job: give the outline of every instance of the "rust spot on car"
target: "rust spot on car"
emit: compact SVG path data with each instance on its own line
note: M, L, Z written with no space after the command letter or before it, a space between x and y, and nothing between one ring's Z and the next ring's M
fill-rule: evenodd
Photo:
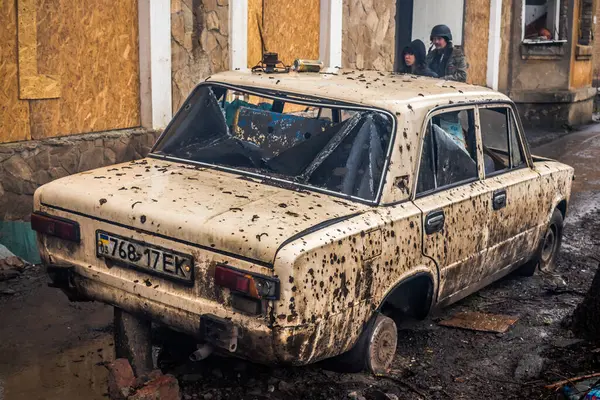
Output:
M142 204L142 203L141 201L138 201L134 202L131 206L132 210L137 204Z
M101 206L106 203L107 203L107 199L103 198L102 197L99 201L100 206Z

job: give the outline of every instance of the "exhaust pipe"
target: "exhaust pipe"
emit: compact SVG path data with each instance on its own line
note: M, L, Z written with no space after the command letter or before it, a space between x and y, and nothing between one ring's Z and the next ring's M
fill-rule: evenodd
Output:
M211 355L213 351L213 347L209 344L203 344L198 346L197 350L191 353L189 357L190 360L194 362L198 362L203 360L207 358Z

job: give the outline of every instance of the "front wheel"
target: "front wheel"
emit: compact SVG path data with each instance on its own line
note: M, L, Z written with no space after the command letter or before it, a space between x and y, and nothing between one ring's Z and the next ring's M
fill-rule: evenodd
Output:
M561 212L557 209L555 209L547 229L543 236L541 246L533 259L520 268L521 275L532 276L536 271L538 269L545 272L552 271L555 267L556 258L562 242L563 228L564 220Z

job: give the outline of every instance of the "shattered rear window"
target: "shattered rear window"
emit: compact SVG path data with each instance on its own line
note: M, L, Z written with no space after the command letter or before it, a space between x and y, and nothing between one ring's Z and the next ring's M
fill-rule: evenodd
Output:
M393 122L389 115L375 110L354 109L290 99L280 96L276 98L266 93L255 94L214 85L203 85L198 87L155 147L153 154L222 167L287 181L293 184L309 186L371 201L376 200L382 180L383 171L392 136Z

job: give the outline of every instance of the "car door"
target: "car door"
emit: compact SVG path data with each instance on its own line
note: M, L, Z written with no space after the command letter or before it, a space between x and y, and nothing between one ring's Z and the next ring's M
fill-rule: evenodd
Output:
M485 273L485 258L489 234L488 221L490 216L491 202L489 189L482 183L483 170L478 158L480 143L477 133L477 110L474 106L443 109L431 114L427 123L422 145L419 172L416 186L414 204L422 211L423 251L424 255L434 260L438 267L439 279L438 302L448 303L459 297L464 291L477 283Z
M507 269L517 265L532 255L538 240L540 220L539 201L541 183L539 174L532 169L533 164L525 146L513 108L507 104L488 104L479 107L480 125L482 144L482 157L484 161L484 182L492 192L492 207L488 245L488 252L486 256L487 271L489 275L500 274Z

